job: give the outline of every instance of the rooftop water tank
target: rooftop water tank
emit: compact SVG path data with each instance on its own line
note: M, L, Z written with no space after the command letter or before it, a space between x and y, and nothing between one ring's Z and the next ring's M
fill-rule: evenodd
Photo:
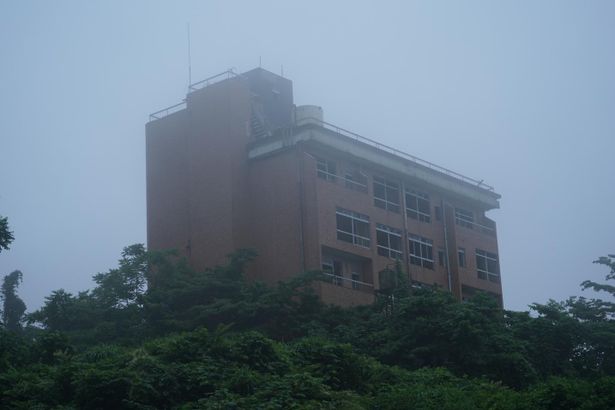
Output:
M299 126L307 124L316 124L320 126L323 121L323 112L322 107L313 105L303 105L295 107L295 125Z

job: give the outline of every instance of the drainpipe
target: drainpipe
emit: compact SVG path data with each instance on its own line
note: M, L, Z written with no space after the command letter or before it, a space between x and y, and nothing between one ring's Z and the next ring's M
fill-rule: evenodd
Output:
M447 270L448 282L449 291L452 293L452 277L450 268L449 257L448 234L447 224L446 219L446 210L445 205L443 200L441 200L441 206L443 226L444 231L445 251L445 262Z
M302 150L297 147L297 155L301 157L297 162L297 174L299 194L299 205L300 209L299 220L299 230L301 249L300 253L302 270L304 272L306 271L305 250L304 227L304 202L305 198L304 191L304 182L303 177L305 168L304 163L304 156Z
M409 259L408 238L408 223L406 209L405 193L406 191L405 181L402 180L402 189L403 189L401 202L402 206L402 211L404 222L404 234L403 241L406 252L403 253L404 255L405 262L408 275L409 284L412 289L412 279L410 269Z

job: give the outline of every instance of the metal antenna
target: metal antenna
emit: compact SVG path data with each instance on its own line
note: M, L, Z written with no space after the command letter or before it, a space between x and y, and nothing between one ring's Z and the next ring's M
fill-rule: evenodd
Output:
M259 68L262 68L262 58L263 57L259 56Z
M187 23L187 30L188 50L188 75L189 79L188 86L188 91L190 91L190 87L192 83L191 78L191 44L190 39L191 41L190 30L190 23Z
M281 67L281 77L284 77L284 69L282 64Z

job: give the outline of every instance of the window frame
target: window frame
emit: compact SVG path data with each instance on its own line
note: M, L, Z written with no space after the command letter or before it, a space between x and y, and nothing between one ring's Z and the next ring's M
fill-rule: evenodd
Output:
M351 273L351 285L352 289L359 289L360 285L360 283L362 283L361 279L361 274L357 272L353 271Z
M323 260L321 267L321 271L327 275L331 276L331 281L334 285L338 286L342 286L344 278L343 271L343 267L342 262L334 259ZM341 268L338 270L336 270L336 264Z
M377 251L378 255L390 258L390 259L399 260L403 259L403 238L402 231L398 229L385 225L376 223L376 237ZM396 249L391 246L391 236L398 238L399 242L399 249ZM386 235L386 244L381 246L379 239L379 233Z
M435 265L433 255L433 241L427 238L421 237L421 236L408 233L408 237L409 257L410 263L414 265L433 270ZM415 248L410 242L418 244L419 254L414 253ZM429 255L423 255L423 253L431 254L431 258L429 258Z
M460 247L459 246L457 251L458 257L458 263L459 267L466 268L467 266L467 254L465 248Z
M405 191L405 203L406 215L407 217L427 223L431 223L431 203L429 195L426 193L410 189ZM424 201L426 204L427 213L420 210L419 202ZM416 208L409 208L409 204L413 204Z
M495 283L500 283L500 277L499 258L497 254L493 253L483 250L476 248L476 264L477 274L478 278L484 280L488 280ZM481 265L480 260L484 261L483 262L484 269L480 267ZM490 266L489 262L492 262L491 268L495 268L492 270L494 271L490 270Z
M442 267L446 267L446 252L444 248L440 247L438 249L438 265Z
M435 220L438 221L442 221L443 214L442 209L443 208L435 204L434 208L434 212Z
M344 169L344 179L346 188L360 192L367 193L368 191L368 176L362 171L358 168L348 167ZM361 175L362 181L357 180L356 175Z
M373 185L374 205L379 208L394 212L399 213L401 208L401 191L399 183L383 177L373 176ZM391 195L390 191L397 191L397 203L392 201L389 197ZM383 188L384 197L377 196L378 188L377 190L377 185Z
M320 157L316 157L316 164L317 176L322 179L333 182L337 181L337 166L335 161L328 160Z
M461 208L455 207L455 224L465 227L469 229L474 229L474 225L476 224L475 219L475 212Z
M336 210L336 227L337 239L351 244L369 249L371 245L370 228L369 216L358 213L338 207ZM339 217L350 219L350 227L353 232L348 232L340 228ZM366 224L365 229L368 236L364 236L358 233L358 224ZM350 236L351 240L344 239L340 237L340 234Z

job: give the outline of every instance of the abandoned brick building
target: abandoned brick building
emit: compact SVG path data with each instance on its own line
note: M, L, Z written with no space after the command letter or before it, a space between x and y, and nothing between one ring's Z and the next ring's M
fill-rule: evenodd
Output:
M241 75L230 71L192 85L184 102L153 114L146 126L147 196L147 240L149 249L178 249L197 270L224 263L228 254L240 248L254 248L259 255L246 272L250 278L272 283L309 270L322 270L328 279L318 282L315 287L323 301L345 306L370 303L380 287L379 275L399 262L412 283L434 285L449 289L458 299L465 299L479 290L490 292L502 303L502 293L495 222L485 216L486 211L499 207L499 196L490 186L325 122L319 106L294 106L292 81L258 67Z

